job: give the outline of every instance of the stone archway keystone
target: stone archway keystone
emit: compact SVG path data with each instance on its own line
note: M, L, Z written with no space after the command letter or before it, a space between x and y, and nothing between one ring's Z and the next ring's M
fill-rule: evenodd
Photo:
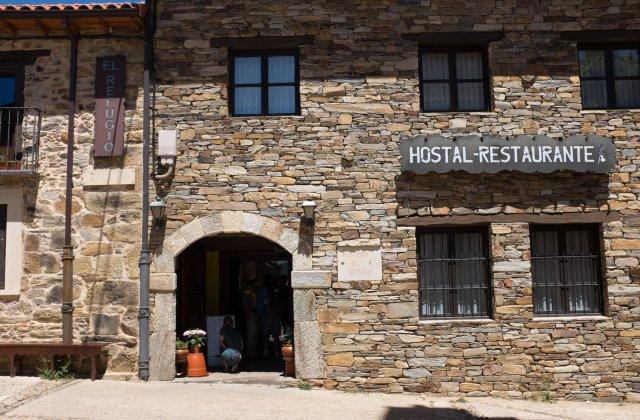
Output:
M329 272L312 270L311 245L305 242L297 232L271 219L258 214L235 211L224 211L220 213L196 219L185 225L165 238L160 253L154 257L151 267L150 289L155 303L151 311L150 366L150 380L172 380L175 376L175 347L176 329L175 318L177 278L175 271L175 259L190 245L203 238L221 234L244 233L259 236L278 244L292 255L292 286L294 290L294 325L296 368L297 377L303 379L317 379L326 377L326 369L319 325L316 317L314 289L323 289L331 287L331 277Z

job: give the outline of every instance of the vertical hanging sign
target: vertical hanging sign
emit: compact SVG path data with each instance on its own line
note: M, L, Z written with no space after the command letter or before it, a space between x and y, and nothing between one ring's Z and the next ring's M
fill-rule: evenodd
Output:
M96 67L95 93L96 97L94 157L104 157L123 156L125 151L124 138L125 96L126 74L126 56L120 56L98 57Z

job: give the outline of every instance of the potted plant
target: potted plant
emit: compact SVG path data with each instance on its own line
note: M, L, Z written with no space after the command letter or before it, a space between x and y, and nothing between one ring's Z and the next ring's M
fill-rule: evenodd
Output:
M285 376L295 376L295 361L294 357L293 336L293 332L291 327L286 327L282 335L280 335L281 349L282 354L285 362Z
M206 365L203 353L200 351L205 342L206 332L200 329L192 329L184 332L183 335L189 348L189 352L187 356L187 377L199 377L207 375Z
M179 339L176 339L176 354L175 358L176 360L176 364L182 364L186 363L189 352L188 346L187 342L183 341Z

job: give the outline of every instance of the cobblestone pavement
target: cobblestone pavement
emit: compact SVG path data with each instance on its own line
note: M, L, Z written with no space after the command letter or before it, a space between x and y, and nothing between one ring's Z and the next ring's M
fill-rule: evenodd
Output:
M193 382L157 382L151 383L77 380L69 384L45 382L32 378L0 378L0 405L11 399L13 404L0 414L7 418L77 419L166 418L265 419L366 419L477 419L481 418L502 419L592 419L605 416L612 419L637 419L640 405L573 402L563 401L551 403L490 398L471 398L459 399L418 395L404 395L353 393L321 390L306 390L290 387L252 383L231 383L222 378L215 377ZM258 382L260 378L247 376L239 379Z

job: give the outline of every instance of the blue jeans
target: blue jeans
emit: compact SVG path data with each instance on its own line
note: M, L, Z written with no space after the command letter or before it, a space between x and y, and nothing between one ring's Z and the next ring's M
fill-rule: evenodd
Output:
M228 348L222 352L221 356L226 367L234 367L239 364L242 358L241 353L234 349Z

